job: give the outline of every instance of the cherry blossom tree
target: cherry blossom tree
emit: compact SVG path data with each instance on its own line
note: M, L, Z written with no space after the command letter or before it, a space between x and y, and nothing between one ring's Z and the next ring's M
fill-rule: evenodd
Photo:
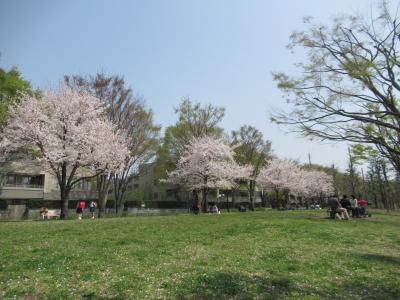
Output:
M268 164L268 165L262 168L257 178L257 182L266 190L273 191L276 193L276 199L279 206L280 194L285 193L287 197L290 191L299 189L299 177L301 170L297 163L293 161L285 159L281 159L274 157Z
M325 195L331 194L334 191L333 186L333 181L332 176L322 171L314 170L301 170L298 174L298 178L296 181L295 186L292 191L296 195L303 197L307 199L310 199L314 197L320 198Z
M228 189L235 185L235 180L240 178L245 179L250 176L251 167L242 167L236 164L233 158L234 153L234 149L219 138L206 136L199 138L194 138L187 147L179 159L175 170L167 173L167 181L171 183L185 186L190 190L202 191L203 208L206 212L208 207L207 199L207 195L210 189L221 188Z
M38 154L38 158L49 171L57 177L62 204L61 215L64 218L68 216L68 207L69 193L74 185L85 178L92 177L99 173L111 172L120 169L128 153L126 141L116 130L115 126L105 118L105 106L96 98L84 91L63 86L58 89L45 92L41 100L28 95L22 96L20 103L11 109L11 121L4 130L1 148L6 151L17 150L23 147L32 147Z
M138 170L139 165L148 162L155 154L156 148L158 144L158 134L160 127L155 125L153 121L153 114L151 110L147 109L145 103L138 97L134 95L132 88L126 85L123 77L116 75L109 75L102 73L98 73L94 76L88 76L84 77L77 75L63 77L66 85L81 90L87 90L90 94L99 99L107 106L106 113L108 119L116 125L120 132L124 134L127 142L129 153L124 162L123 168L113 173L103 173L98 175L96 179L97 187L99 195L99 218L104 214L109 193L112 185L115 198L115 210L117 214L123 211L125 202L125 194L129 184L132 180L132 174Z
M257 182L267 190L274 191L279 202L281 192L288 196L291 194L307 198L319 197L333 192L333 184L331 176L322 171L301 169L297 163L293 161L285 159L280 159L275 157L270 161L268 165L261 170L257 180Z

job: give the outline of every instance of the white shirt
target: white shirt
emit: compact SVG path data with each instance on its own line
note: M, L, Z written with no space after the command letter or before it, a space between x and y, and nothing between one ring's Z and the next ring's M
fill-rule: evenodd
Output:
M358 204L357 201L358 203L357 199L353 198L355 199L352 198L349 200L352 208L357 208L358 206Z

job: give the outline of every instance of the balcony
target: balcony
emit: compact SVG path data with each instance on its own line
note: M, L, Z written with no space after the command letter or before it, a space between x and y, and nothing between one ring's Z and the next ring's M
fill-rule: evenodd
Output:
M0 186L0 199L43 199L44 191L44 175L28 175L12 174L8 174L2 177L2 186Z

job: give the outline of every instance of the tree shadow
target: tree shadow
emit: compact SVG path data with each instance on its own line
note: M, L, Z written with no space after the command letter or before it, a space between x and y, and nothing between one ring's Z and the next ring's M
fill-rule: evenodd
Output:
M237 273L216 272L211 274L202 274L184 279L176 288L178 292L175 299L284 299L300 297L300 298L337 299L399 299L400 291L400 286L396 285L396 280L390 281L383 279L362 277L364 278L358 278L353 282L347 282L340 284L334 284L328 282L326 288L307 286L306 288L298 286L290 277L280 276L263 277L256 275L249 275Z
M336 298L341 299L358 299L379 300L383 299L388 300L395 300L399 299L400 292L400 288L397 282L391 282L376 278L376 280L367 279L363 281L357 280L357 282L349 282L344 284L339 287L346 292L346 294L352 296L346 297L342 296Z
M374 254L359 254L361 255L357 255L357 257L371 262L386 263L400 265L400 258L391 256Z
M190 278L186 278L178 287L177 299L252 299L256 298L269 299L284 299L294 287L291 281L285 277L279 277L265 278L258 276L252 276L236 273L215 273L213 274L201 274Z

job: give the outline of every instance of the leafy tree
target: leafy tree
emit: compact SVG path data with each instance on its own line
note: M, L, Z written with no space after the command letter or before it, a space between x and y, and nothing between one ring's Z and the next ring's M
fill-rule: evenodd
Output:
M232 131L232 143L238 145L235 149L235 158L236 162L243 166L248 165L252 165L252 170L250 178L247 181L247 188L249 193L250 203L250 209L254 210L254 201L255 195L256 179L261 169L265 164L271 153L271 142L264 139L263 134L259 130L252 126L244 125L237 131Z
M223 129L217 126L222 119L225 113L225 109L221 107L215 107L210 104L203 106L199 103L193 103L189 98L185 98L175 110L175 113L178 114L178 122L174 125L166 128L162 145L158 150L156 171L159 178L164 178L167 170L172 170L174 169L179 158L193 139L208 136L221 137L223 134Z
M10 116L9 107L14 104L18 102L21 96L21 93L39 96L39 91L33 91L29 82L23 79L20 73L16 67L14 67L7 71L4 69L0 68L0 128L6 124Z
M399 77L400 66L399 47L399 19L392 15L389 4L383 2L377 17L361 17L353 15L335 18L330 26L313 23L311 18L304 19L308 29L292 33L289 47L293 49L297 47L303 48L306 52L308 60L298 65L299 76L289 76L283 73L277 73L273 75L279 86L287 95L294 108L290 113L281 112L272 116L272 120L278 123L292 125L303 135L321 140L347 141L374 145L382 155L388 159L396 169L400 172L400 108L398 99L400 90Z
M358 186L359 179L359 175L358 177L356 166L358 163L358 162L355 156L352 155L351 150L352 149L348 148L348 166L347 173L351 190L351 194L353 195L357 195L356 192Z

